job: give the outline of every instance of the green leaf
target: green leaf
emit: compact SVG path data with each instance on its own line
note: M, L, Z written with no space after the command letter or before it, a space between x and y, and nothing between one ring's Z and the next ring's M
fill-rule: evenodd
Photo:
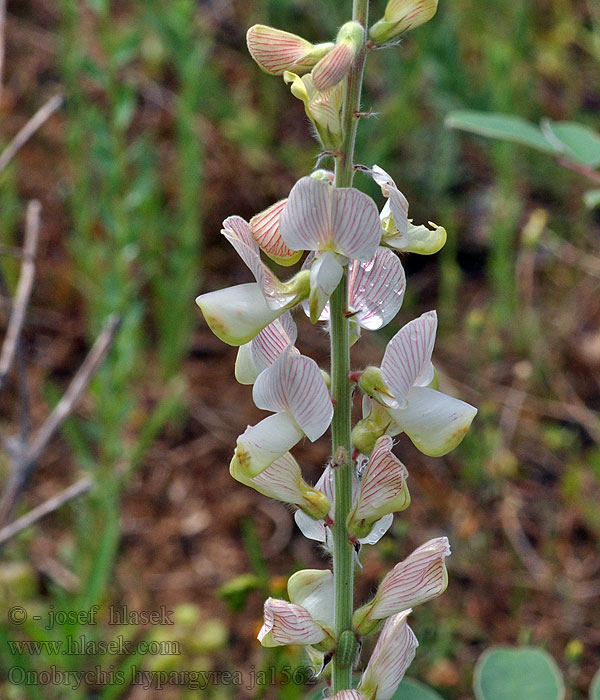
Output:
M556 122L546 119L541 122L542 131L547 140L561 153L569 159L590 167L600 166L600 135L582 124L571 122Z
M593 209L600 206L600 189L595 189L593 190L589 190L585 192L583 198L585 206L589 209Z
M590 700L600 700L600 669L598 669L592 680L590 687Z
M485 652L479 659L475 667L473 686L477 700L514 700L518 698L529 698L537 700L564 700L565 688L561 672L552 657L543 650L535 647L508 648L495 647Z
M556 153L554 146L547 140L542 132L538 127L519 117L497 113L489 113L466 110L452 111L446 116L445 125L450 128L458 129L484 136L506 140L526 145L548 153Z
M409 678L405 678L401 683L391 700L443 700L443 698L435 691L419 681Z

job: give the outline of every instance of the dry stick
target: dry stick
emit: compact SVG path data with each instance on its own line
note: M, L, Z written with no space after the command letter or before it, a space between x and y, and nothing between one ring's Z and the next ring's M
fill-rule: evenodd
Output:
M87 356L69 385L65 393L50 415L38 430L33 435L25 455L25 464L30 465L36 462L54 434L74 409L84 394L90 382L111 346L121 322L119 316L111 315L105 323L101 332Z
M4 545L6 542L25 529L29 527L51 513L57 510L65 504L90 490L94 484L94 480L89 477L85 477L33 509L23 516L1 529L0 530L0 546Z
M35 275L35 257L39 240L41 204L36 200L32 200L29 204L27 209L25 235L20 275L5 338L0 356L0 391L3 389L17 350Z
M7 166L23 146L33 135L62 105L64 101L63 95L59 94L49 99L31 118L16 135L0 156L0 173Z
M120 318L115 315L111 315L106 322L101 332L84 361L69 385L65 393L50 415L42 425L33 435L28 445L24 446L19 455L13 456L13 467L7 485L0 501L0 523L6 523L10 518L21 492L25 486L37 461L53 436L62 424L75 408L83 396L89 384L110 348L120 325Z

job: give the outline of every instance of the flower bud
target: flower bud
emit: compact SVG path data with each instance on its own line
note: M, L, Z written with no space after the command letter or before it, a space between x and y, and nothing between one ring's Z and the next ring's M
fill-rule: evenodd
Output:
M446 589L448 580L444 560L451 552L446 536L429 541L417 549L405 560L396 565L383 579L373 600L356 611L353 617L353 627L360 634L367 634L375 628L376 621L406 610L416 605L430 600L442 594Z
M428 21L434 16L437 10L438 0L390 0L387 5L384 16L370 28L369 35L373 42L380 44L384 43L405 32L415 28Z
M335 47L324 56L315 66L312 71L313 82L316 89L320 91L327 90L341 81L347 74L364 40L364 29L358 22L350 21L343 25L338 32Z
M340 146L343 140L343 130L341 120L341 113L345 92L345 84L341 82L324 91L318 91L314 85L312 75L308 74L302 77L290 71L285 71L283 75L284 81L289 84L292 94L303 102L305 106L305 112L313 124L324 148L329 149L334 149Z
M362 372L357 384L363 392L385 407L392 408L399 408L399 403L395 398L391 391L384 381L380 367L369 366Z
M370 405L371 409L368 415L356 424L352 432L352 444L359 452L365 455L370 455L374 448L377 439L383 436L393 421L382 406L371 400Z
M314 45L301 37L291 33L271 27L257 24L251 27L247 33L247 43L250 54L262 70L272 75L280 75L289 70L294 70L300 73L307 72L328 52L335 46L331 43Z

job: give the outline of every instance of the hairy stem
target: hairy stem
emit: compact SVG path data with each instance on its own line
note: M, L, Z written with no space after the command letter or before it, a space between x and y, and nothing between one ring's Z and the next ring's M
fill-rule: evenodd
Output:
M335 625L337 639L346 630L351 629L353 606L353 547L349 541L346 529L346 520L352 505L352 475L353 468L351 438L351 385L348 378L350 367L349 321L345 314L347 295L347 271L330 299L331 359L332 393L335 408L332 424L332 440L335 480L335 516L333 554L333 564L335 588ZM347 79L347 92L343 110L344 141L336 161L336 187L350 187L353 179L353 158L366 49L364 41ZM342 668L334 655L332 675L333 693L351 688L352 667ZM368 12L368 0L354 0L352 19L362 24L366 31Z

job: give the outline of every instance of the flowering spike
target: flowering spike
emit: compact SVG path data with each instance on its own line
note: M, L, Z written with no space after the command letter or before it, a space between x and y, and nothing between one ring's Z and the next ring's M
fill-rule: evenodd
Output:
M381 238L381 227L376 207L372 199L354 188L337 188L311 177L304 177L297 182L290 193L288 203L281 216L281 234L287 245L293 250L304 249L322 251L333 251L350 258L367 261L372 259Z
M208 325L214 334L222 341L233 346L239 346L249 342L263 329L284 313L286 309L273 309L268 306L264 295L258 283L249 283L210 292L197 297L196 302L203 314Z
M353 624L358 633L365 634L374 628L376 621L398 613L439 596L447 588L447 571L443 560L451 553L447 537L442 537L431 540L417 549L405 560L394 567L383 579L373 600L356 611L353 618Z
M358 687L358 691L368 700L391 700L408 667L414 659L418 642L413 632L406 622L410 609L389 618L384 625Z
M389 0L385 10L384 17L377 22L370 28L369 35L372 41L380 44L389 41L400 34L415 28L430 20L435 14L437 10L438 0Z
M275 461L264 471L254 478L250 478L240 469L238 461L232 460L230 467L230 474L235 479L272 499L296 505L311 517L317 519L325 517L330 512L331 504L325 495L309 486L302 477L299 465L291 454L287 452Z
M403 510L410 505L410 497L406 484L408 473L404 465L395 457L391 451L393 444L390 437L384 436L378 439L361 480L361 487L358 499L348 518L347 527L349 533L357 537L364 537L370 532L374 523L385 515Z
M382 361L381 369L384 380L391 389L394 396L400 403L404 400L410 388L416 383L428 384L433 377L433 368L431 361L437 326L437 316L435 311L430 311L405 325L389 342Z
M295 70L301 73L310 70L334 45L330 43L315 46L303 38L291 33L268 26L258 24L251 27L247 33L247 43L250 54L262 70L273 75L280 75L287 70Z
M293 251L287 247L281 236L279 228L279 221L281 212L287 204L287 198L275 203L262 212L254 216L249 223L250 231L253 237L264 252L277 263L284 266L289 266L294 264L299 260L302 255L302 251Z
M347 74L364 40L364 29L358 22L350 21L342 26L337 35L335 47L324 56L315 66L312 71L313 82L316 89L320 91L328 89L341 81Z

